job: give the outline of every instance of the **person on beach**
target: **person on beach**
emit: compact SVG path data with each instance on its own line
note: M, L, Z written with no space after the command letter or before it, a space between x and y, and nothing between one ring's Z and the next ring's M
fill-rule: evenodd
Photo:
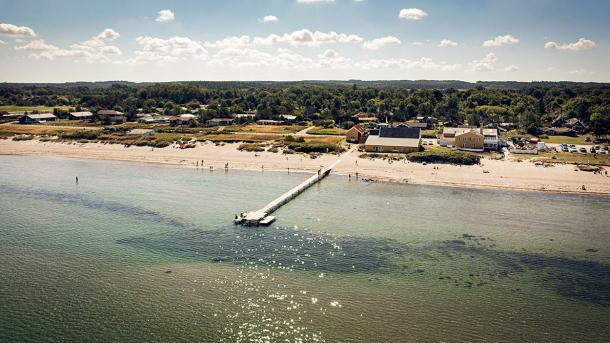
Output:
M78 184L79 182L78 176L76 176L75 179L75 183Z

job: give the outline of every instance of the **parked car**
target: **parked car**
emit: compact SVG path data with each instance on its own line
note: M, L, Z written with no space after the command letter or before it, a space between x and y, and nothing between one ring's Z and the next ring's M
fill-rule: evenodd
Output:
M565 146L562 146L561 150L564 152L568 152L569 150L568 146L567 145L563 145Z
M578 150L574 147L569 149L570 153L576 153L577 151Z
M591 138L587 136L588 137L585 137L584 141L586 142L590 142L591 140Z
M595 147L593 146L591 147L590 148L590 152L592 153L596 153L597 151Z
M586 153L587 152L586 148L582 147L578 150L582 153Z

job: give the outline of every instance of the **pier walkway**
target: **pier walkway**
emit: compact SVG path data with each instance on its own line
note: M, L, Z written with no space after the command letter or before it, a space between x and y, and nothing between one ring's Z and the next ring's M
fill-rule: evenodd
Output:
M343 157L353 152L356 148L353 148L339 157L338 159L329 166L323 168L309 178L282 195L271 202L264 207L256 211L245 213L235 219L235 223L250 226L255 226L260 224L265 225L272 223L275 219L271 214L285 204L296 197L310 187L330 174L331 170L339 163L340 163Z

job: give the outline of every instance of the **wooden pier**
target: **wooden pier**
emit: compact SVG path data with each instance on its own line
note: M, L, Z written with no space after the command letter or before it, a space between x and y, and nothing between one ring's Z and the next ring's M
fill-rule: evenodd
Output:
M270 225L276 218L270 215L275 211L307 189L330 174L331 170L341 161L343 157L353 152L357 148L353 148L345 153L329 166L321 169L315 174L303 182L282 195L268 204L264 207L256 211L244 213L234 219L234 223L247 226Z
M276 218L270 215L282 206L316 183L318 182L330 174L332 168L328 167L320 170L315 174L303 182L282 195L268 204L264 207L256 211L245 213L235 219L235 223L247 226L270 225Z

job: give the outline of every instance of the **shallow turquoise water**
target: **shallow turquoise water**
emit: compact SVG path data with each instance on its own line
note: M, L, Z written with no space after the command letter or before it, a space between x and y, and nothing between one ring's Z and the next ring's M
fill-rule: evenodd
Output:
M275 213L280 219L270 228L246 229L230 225L235 213L259 208L308 176L299 174L201 170L145 164L38 157L0 156L0 341L280 341L456 341L605 341L610 335L610 198L357 182L333 175Z

